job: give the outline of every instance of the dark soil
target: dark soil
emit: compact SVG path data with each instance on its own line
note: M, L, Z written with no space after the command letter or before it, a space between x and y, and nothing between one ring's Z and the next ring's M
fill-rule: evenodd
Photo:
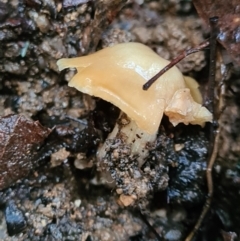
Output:
M165 116L160 126L157 141L150 149L150 153L145 164L139 169L136 159L128 156L104 163L104 168L96 161L96 153L99 145L103 143L113 128L120 111L116 107L99 99L87 96L66 85L74 74L73 70L58 71L56 61L63 57L72 57L85 55L113 44L132 41L144 43L164 58L171 59L184 49L201 43L209 35L207 27L203 25L190 1L149 1L133 0L128 2L117 0L111 1L71 0L58 1L48 0L0 0L0 177L0 240L8 241L23 240L44 241L42 240L120 241L167 240L172 241L183 240L191 230L199 217L207 195L206 168L210 134L208 125L203 128L196 126L185 126L181 124L174 128ZM226 96L226 106L219 121L222 126L219 153L213 170L214 188L214 196L209 212L193 240L240 240L240 118L240 74L236 68L228 78ZM182 72L197 79L205 97L208 75L209 51L201 51L186 58L177 65ZM125 208L119 197L122 195L132 195L134 202ZM106 173L103 168L109 170L116 184L103 182L102 178ZM109 144L124 154L125 148L113 142ZM217 57L217 78L220 79L220 58Z

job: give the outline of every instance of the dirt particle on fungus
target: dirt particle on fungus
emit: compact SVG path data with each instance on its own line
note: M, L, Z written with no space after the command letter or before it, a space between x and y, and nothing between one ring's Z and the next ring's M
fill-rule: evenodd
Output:
M141 136L137 134L136 137L140 139L141 139Z

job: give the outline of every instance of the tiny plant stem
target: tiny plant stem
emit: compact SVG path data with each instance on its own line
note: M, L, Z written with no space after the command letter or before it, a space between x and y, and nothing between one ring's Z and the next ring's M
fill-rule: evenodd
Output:
M212 201L213 189L212 172L212 168L216 159L218 153L220 141L220 134L222 129L222 125L220 124L219 124L217 129L215 132L215 137L212 154L209 160L208 166L207 169L207 177L208 183L209 193L204 206L201 214L194 228L185 241L191 241L194 235L198 230L202 222L210 207L211 201ZM226 88L225 81L227 77L230 66L227 66L222 74L222 79L219 87L220 87L219 95L218 108L217 107L218 113L217 112L218 119L219 119L225 108L225 97L224 99Z
M208 190L208 195L204 206L200 216L192 231L184 241L191 241L194 236L200 227L206 215L209 210L211 204L213 193L213 189L212 168L217 156L219 144L219 140L221 127L217 123L218 117L214 99L214 90L215 86L216 60L216 54L217 44L216 39L218 31L217 28L218 17L213 17L209 19L211 28L210 45L210 59L209 80L209 84L208 95L209 99L207 103L208 108L213 114L213 122L210 129L210 137L209 144L210 142L208 153L208 162L207 166L206 175ZM221 93L220 95L221 99L222 97Z
M212 170L213 165L216 159L219 147L219 141L220 137L221 127L219 127L216 132L214 146L211 157L208 164L206 174L207 174L208 190L209 188L208 196L205 202L203 209L199 218L193 229L186 239L184 240L187 241L191 241L195 234L197 232L201 225L206 215L209 210L211 204L213 192Z
M216 65L216 54L217 44L216 40L218 32L217 26L218 18L219 17L213 17L209 19L211 28L210 45L210 61L209 76L209 80L208 87L209 85L208 92L208 98L209 98L207 107L209 110L209 111L213 113L213 118L215 118L214 121L216 121L216 109L214 105L214 89L216 85L215 81Z
M208 210L209 209L213 193L212 167L215 161L217 153L215 153L215 149L217 149L216 144L217 140L216 140L219 135L218 128L218 116L215 103L214 89L216 85L215 75L216 73L216 60L217 44L216 40L218 32L217 26L218 18L219 17L213 17L209 19L209 20L211 28L210 45L210 59L209 80L209 87L208 92L209 90L208 97L209 95L208 107L209 111L213 113L213 123L211 124L210 135L209 158L207 168L207 175L208 193L208 197L206 201L206 203L210 203L207 205L208 209L206 210L206 214Z
M158 73L149 80L143 85L143 90L148 90L153 83L166 72L174 66L183 59L189 55L200 51L209 46L209 40L207 40L205 41L196 47L191 48L184 51L175 58L166 66Z
M198 230L202 222L210 207L211 202L212 198L213 190L212 172L212 168L216 159L218 152L219 149L220 135L222 128L220 124L215 132L215 140L211 157L210 158L207 169L207 180L209 180L208 187L208 188L212 187L210 194L207 198L201 214L194 228L185 241L191 241L194 235ZM219 116L223 112L225 105L224 97L226 89L225 87L224 81L226 78L229 69L227 68L223 74L222 82L220 88L220 89L218 111L219 109Z

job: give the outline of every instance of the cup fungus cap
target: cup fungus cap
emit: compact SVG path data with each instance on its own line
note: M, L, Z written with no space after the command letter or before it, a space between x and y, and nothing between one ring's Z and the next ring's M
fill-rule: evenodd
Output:
M189 96L187 104L191 104L191 108L185 106L187 87L183 75L175 66L169 70L155 82L151 88L147 91L142 90L142 85L169 63L168 61L160 57L148 47L139 43L124 43L109 47L87 56L68 59L59 59L57 63L60 71L66 68L77 68L77 73L69 83L69 87L74 87L80 91L103 99L115 105L125 112L130 119L134 120L140 129L150 134L156 133L164 113L171 116L170 121L174 119L173 124L181 122L188 124L202 124L207 121L211 121L211 113L204 107L197 103ZM176 108L170 109L169 104L174 107L175 103L181 109L191 109L192 113L190 119L188 111L186 116L184 116L184 111L180 112L180 118L179 115L179 109ZM208 114L206 119L206 112L202 117L201 115L203 108ZM197 115L194 114L196 105L198 106L197 111ZM181 102L182 107L173 101ZM175 96L175 92L183 89ZM178 117L180 121L175 121ZM176 109L176 117L174 114Z

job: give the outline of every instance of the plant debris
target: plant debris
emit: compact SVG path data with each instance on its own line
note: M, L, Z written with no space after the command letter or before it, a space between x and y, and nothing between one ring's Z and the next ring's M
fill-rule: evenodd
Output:
M36 168L39 164L36 159L37 153L44 141L50 133L50 129L44 127L37 121L34 122L25 118L24 116L16 115L8 115L0 118L0 174L0 190L7 187L15 182L19 179L27 176L32 169Z

